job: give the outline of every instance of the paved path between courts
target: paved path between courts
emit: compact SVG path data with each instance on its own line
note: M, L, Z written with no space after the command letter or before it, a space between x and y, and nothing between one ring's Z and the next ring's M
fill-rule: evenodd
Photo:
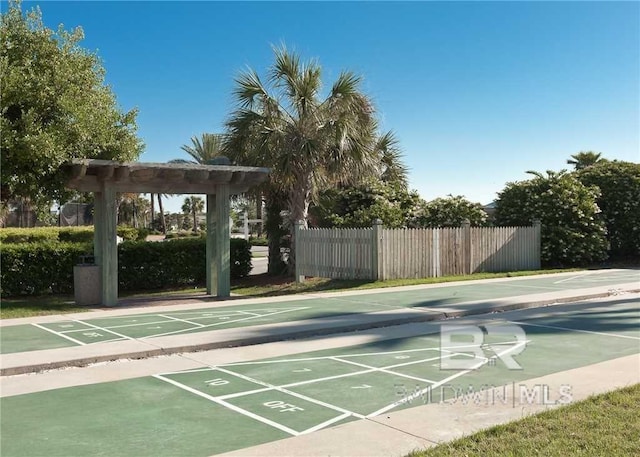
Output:
M295 339L420 322L436 321L451 318L521 309L607 296L640 289L640 283L636 281L630 283L571 289L484 300L476 300L430 307L402 308L381 311L339 315L258 325L140 339L130 338L125 340L27 352L19 352L0 355L0 375L5 376L73 366L84 366L89 364L122 359L144 358L177 353L201 351L220 348L261 344L270 342ZM464 282L422 286L411 286L399 288L328 293L289 297L275 297L264 299L233 300L221 303L221 308L250 303L254 304L275 303L306 299L372 295L378 293L391 293L412 290L425 290L473 284L485 284L493 282L520 281L533 278L515 278ZM85 320L89 318L139 314L150 309L130 308L71 315L48 316L0 321L2 327L18 324L62 321L72 318ZM173 310L191 310L212 306L211 302L196 304L192 302L187 304L161 307L164 313ZM558 275L543 275L570 279L577 276L576 272Z

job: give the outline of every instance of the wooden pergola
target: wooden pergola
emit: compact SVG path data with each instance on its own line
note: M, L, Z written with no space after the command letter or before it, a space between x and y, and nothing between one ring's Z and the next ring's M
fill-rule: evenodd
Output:
M67 187L84 192L93 192L95 196L94 219L94 253L96 265L100 266L101 288L101 304L105 306L115 306L118 299L118 265L116 232L117 218L116 193L198 194L206 194L206 236L207 294L227 298L230 294L230 246L229 235L230 195L244 193L252 187L265 181L270 170L266 168L216 165L121 162L87 159L76 159L62 166L68 174Z

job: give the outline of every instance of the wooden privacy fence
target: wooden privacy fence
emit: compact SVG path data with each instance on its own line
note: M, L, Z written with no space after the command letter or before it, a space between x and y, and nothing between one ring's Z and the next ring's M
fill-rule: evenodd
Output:
M339 228L325 229L304 229L301 222L295 225L296 280L301 281L307 276L347 279L394 279L431 277L468 274L478 272L491 272L540 269L540 224L537 220L529 227L472 227L466 222L459 228L412 229L385 229L379 220L370 228L344 229Z

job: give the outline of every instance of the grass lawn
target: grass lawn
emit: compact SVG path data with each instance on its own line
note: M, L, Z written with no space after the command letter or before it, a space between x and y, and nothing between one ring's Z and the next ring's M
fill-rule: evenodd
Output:
M496 426L466 437L422 451L414 451L407 457L478 456L564 456L573 455L596 456L640 456L640 383L623 389L592 397L586 400L535 415L503 425Z

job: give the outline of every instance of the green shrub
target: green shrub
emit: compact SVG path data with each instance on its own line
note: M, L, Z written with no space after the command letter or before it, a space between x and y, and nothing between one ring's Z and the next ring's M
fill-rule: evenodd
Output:
M93 227L64 227L58 229L58 240L64 242L88 243L92 243L94 238L94 231Z
M268 246L268 239L265 237L260 237L262 238L256 237L250 237L249 242L252 246Z
M175 239L159 243L137 242L124 242L119 247L119 284L121 290L134 290L155 289L196 285L202 285L206 283L206 240L202 237L189 237L191 238ZM230 239L230 268L231 278L239 278L247 276L252 269L250 247L249 243L241 239Z
M498 194L495 219L498 225L530 225L535 218L542 222L541 237L541 259L543 264L549 266L583 265L601 261L607 258L607 242L605 236L605 226L599 215L599 209L595 202L600 192L597 188L585 186L570 174L549 172L547 177L536 173L532 180L508 183L503 191Z
M206 283L206 239L201 237L159 242L127 241L118 245L119 265L119 290L144 290L195 285L202 285ZM4 242L0 247L0 255L2 259L0 266L0 278L2 286L2 296L31 295L50 293L73 293L73 266L77 264L81 256L92 252L92 245L87 243L50 242L10 244ZM240 278L248 275L251 269L251 256L249 243L241 239L230 239L230 269L232 278Z
M640 256L640 164L620 161L602 161L578 171L576 176L582 183L588 186L598 186L600 193L597 202L607 227L607 237L610 244L610 253L613 258L631 258Z
M117 235L125 241L133 241L138 240L138 229L128 226L117 226Z
M185 238L193 238L202 237L206 235L206 232L202 231L198 232L194 232L190 230L184 230L182 231L170 232L165 235L165 239L170 240L170 239Z
M38 227L34 228L4 228L0 229L0 243L25 243L49 241L58 241L58 233L59 229L56 227Z
M83 226L81 227L47 227L25 228L8 228L0 229L0 242L5 243L19 243L49 241L74 242L84 243L93 241L94 233L94 228L91 226ZM127 226L117 226L117 235L126 240L144 240L150 231L144 228L138 229Z
M73 243L52 241L6 244L0 245L0 255L2 259L0 267L1 296L34 295L49 293L60 294L73 292L73 266L77 264L81 255L92 252L92 245L84 243Z

